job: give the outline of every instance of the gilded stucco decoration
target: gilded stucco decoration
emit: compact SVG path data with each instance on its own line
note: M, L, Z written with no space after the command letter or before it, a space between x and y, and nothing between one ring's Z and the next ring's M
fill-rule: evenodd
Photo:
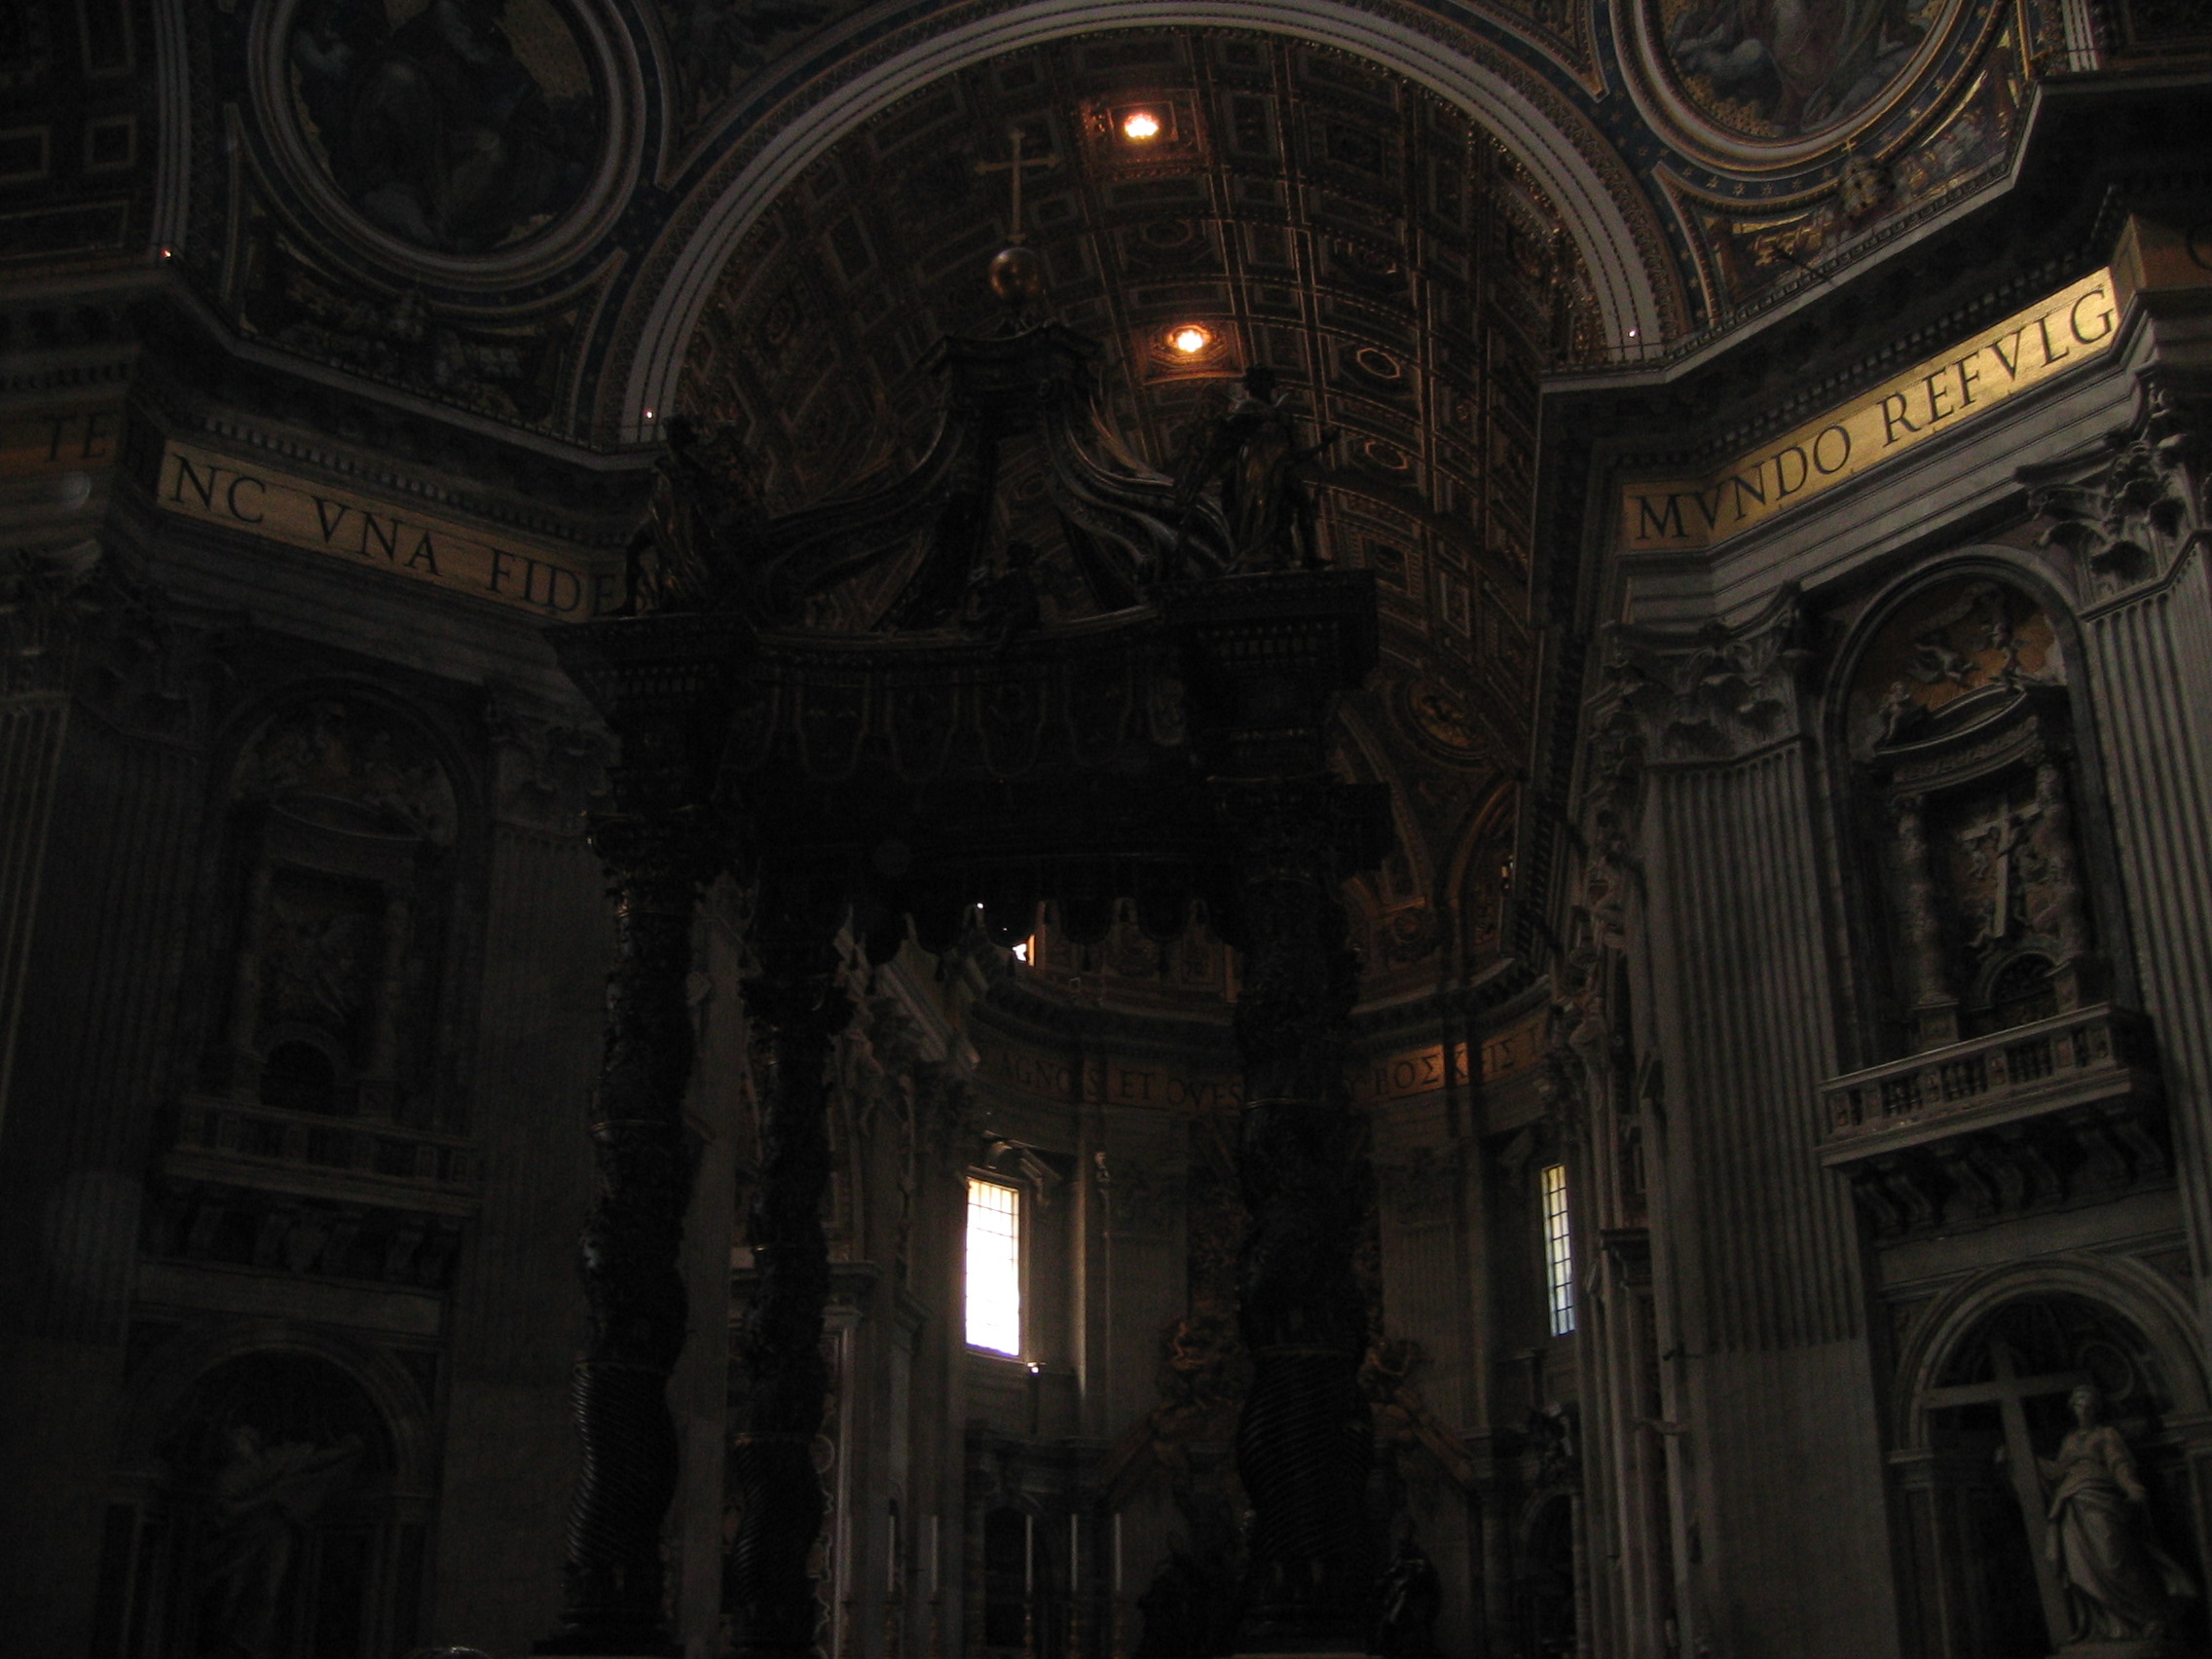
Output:
M192 19L225 71L197 112L188 269L239 333L355 374L522 425L625 443L654 436L644 408L674 400L660 378L683 351L666 339L664 290L699 291L698 250L727 234L731 194L765 154L829 99L966 29L1043 30L1051 8L997 0L921 6L879 19L848 0L277 0ZM2056 0L1979 8L1949 0L1809 0L1786 14L1736 0L1618 0L1608 29L1569 0L1495 0L1479 15L1396 0L1313 5L1314 19L1406 34L1510 91L1494 170L1552 198L1577 168L1606 207L1568 226L1548 203L1532 216L1555 227L1513 253L1528 281L1544 289L1559 259L1571 314L1539 348L1571 360L1664 351L1686 331L1724 324L2000 172L2009 160L2030 80L2053 50ZM1205 264L1204 236L1159 222L1118 262L1160 282ZM1343 461L1419 486L1433 461L1387 432L1348 433ZM1362 340L1335 367L1384 401L1415 387L1401 349ZM1386 289L1391 258L1356 233L1313 249L1328 276ZM823 392L810 404L810 437L839 449L867 437L872 414ZM1268 35L1299 58L1303 83L1355 57ZM1122 84L1146 91L1141 34ZM1229 109L1192 105L1210 129L1235 125ZM1120 35L1088 34L1088 63ZM1550 159L1529 174L1530 132ZM1234 78L1216 54L1210 85ZM1356 171L1341 150L1321 160Z
M1629 48L1620 67L1655 140L1665 146L1653 178L1692 240L1711 321L1722 324L1830 271L1840 262L1989 182L2009 165L2034 75L2052 60L2062 34L2054 5L1978 6L1956 0L1794 0L1781 7L1751 0L1621 0L1616 10Z

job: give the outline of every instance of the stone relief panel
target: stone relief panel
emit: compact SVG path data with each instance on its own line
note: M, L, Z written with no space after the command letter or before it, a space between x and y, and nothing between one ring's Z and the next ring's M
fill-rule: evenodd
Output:
M240 756L233 783L238 837L236 949L226 1034L233 1079L251 1079L262 1104L350 1115L361 1113L427 1126L437 1120L440 1083L435 1046L450 953L454 844L460 817L451 779L418 737L366 703L331 697L274 717Z
M1960 576L1921 589L1883 621L1860 661L1848 698L1847 736L1862 785L1862 834L1874 855L1896 998L1914 1049L1931 1048L2069 1012L2097 1000L2104 989L2075 803L2079 793L2061 640L2047 611L2019 589L1985 577Z
M203 1041L195 1074L173 1108L154 1171L141 1246L153 1257L357 1280L437 1295L448 1289L480 1179L480 1150L466 1132L462 1020L472 897L462 877L462 805L445 761L414 723L357 693L333 692L279 708L248 735L234 762L203 936L213 942L194 975Z
M2048 615L2015 589L1987 578L1963 577L1922 590L1886 621L1862 661L1850 697L1849 739L1854 755L1870 756L1877 746L1906 741L1927 729L1939 712L1964 697L1995 687L2028 684L2063 685L2067 678L2061 644Z

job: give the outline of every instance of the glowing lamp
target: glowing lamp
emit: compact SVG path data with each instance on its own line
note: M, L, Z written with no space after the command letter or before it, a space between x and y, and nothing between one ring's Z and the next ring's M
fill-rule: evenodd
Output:
M1167 337L1170 348L1181 355L1192 356L1203 351L1211 342L1212 337L1207 330L1195 324L1186 324L1172 330Z
M1158 136L1161 130L1161 121L1152 112L1139 110L1129 113L1121 126L1125 137L1133 141L1148 141Z

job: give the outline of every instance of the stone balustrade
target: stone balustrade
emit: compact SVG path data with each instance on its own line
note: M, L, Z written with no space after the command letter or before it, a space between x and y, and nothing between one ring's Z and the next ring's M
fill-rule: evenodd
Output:
M2173 1170L2163 1097L2148 1020L2111 1006L2096 1005L1834 1078L1819 1088L1826 1133L1822 1163L1848 1176L1880 1235L1951 1228L2170 1180Z
M181 1106L169 1163L221 1164L234 1180L245 1169L284 1170L303 1175L332 1175L378 1183L403 1183L414 1189L456 1195L473 1195L479 1181L479 1155L475 1142L464 1137L373 1120L341 1118L288 1109L193 1097Z

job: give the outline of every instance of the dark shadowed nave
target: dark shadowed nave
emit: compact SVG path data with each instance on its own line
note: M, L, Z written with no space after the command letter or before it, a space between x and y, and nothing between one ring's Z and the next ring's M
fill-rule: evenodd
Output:
M406 1659L426 1648L625 1659L2181 1659L2212 1653L2212 28L2175 0L20 0L0 28L0 1647L30 1659Z

